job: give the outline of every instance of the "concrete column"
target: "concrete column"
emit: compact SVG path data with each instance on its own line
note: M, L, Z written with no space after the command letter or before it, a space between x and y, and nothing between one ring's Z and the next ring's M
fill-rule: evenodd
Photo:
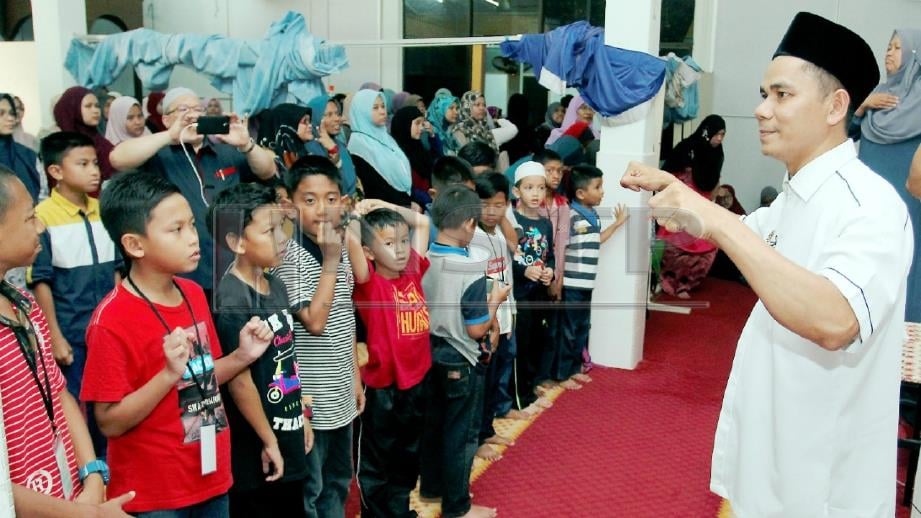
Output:
M604 171L605 193L600 213L605 219L618 203L623 203L633 211L627 225L601 247L600 266L593 297L591 321L590 349L593 362L603 366L633 369L642 358L648 288L650 223L645 210L650 194L629 191L618 186L628 161L635 160L654 165L658 163L664 96L661 91L638 121L618 126L603 125L601 132L601 149L597 156L597 165ZM605 44L659 55L660 0L635 0L630 2L607 2L605 21Z
M38 59L43 65L38 68L39 105L34 108L42 113L41 124L44 128L54 122L50 112L51 100L76 83L73 78L65 69L64 62L71 39L75 36L87 34L86 8L84 0L32 0L33 26Z

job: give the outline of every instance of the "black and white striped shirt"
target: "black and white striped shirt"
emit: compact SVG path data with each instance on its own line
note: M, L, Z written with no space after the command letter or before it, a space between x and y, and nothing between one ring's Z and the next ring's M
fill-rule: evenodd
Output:
M355 325L352 297L354 279L346 248L342 247L342 259L338 265L332 306L322 335L311 335L297 317L294 324L295 346L302 394L311 396L313 400L312 428L319 430L332 430L349 424L357 415L354 387L355 371L353 348ZM289 240L283 263L270 272L284 282L289 295L289 301L293 315L309 305L318 287L322 266L320 249L314 242L303 236L297 236L302 242L295 239Z
M593 209L582 206L575 201L570 211L570 235L565 254L565 260L563 286L569 288L592 290L595 284L595 278L597 273L600 244L600 224L597 212Z

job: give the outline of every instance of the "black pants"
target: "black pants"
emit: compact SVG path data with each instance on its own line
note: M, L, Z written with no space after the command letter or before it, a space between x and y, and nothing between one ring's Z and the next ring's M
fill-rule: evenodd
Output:
M469 483L473 460L477 447L483 406L482 399L484 375L482 365L473 365L450 346L438 346L433 349L433 365L426 379L426 413L422 439L420 492L424 498L442 497L442 515L446 518L461 516L470 510Z
M368 387L365 392L366 404L361 419L357 476L361 497L361 516L366 517L384 518L397 517L415 517L416 513L410 509L409 496L416 484L419 473L419 448L424 422L424 382L405 390L399 390L395 386L379 389Z
M592 290L563 288L563 306L560 314L558 366L555 375L556 379L561 381L581 372L583 357L582 353L584 348L588 346L591 311L589 306L592 300Z
M308 516L320 518L344 516L346 501L352 476L352 423L333 430L314 430L314 445L307 457L309 473L303 484L305 510Z
M483 444L489 438L496 434L493 424L494 418L498 415L505 415L511 408L511 398L509 394L509 383L512 371L515 352L514 347L514 333L509 339L505 333L500 336L498 347L485 370L483 399L483 410L478 443Z
M520 409L529 405L536 399L534 391L539 384L551 378L551 372L557 347L554 333L556 312L548 309L549 301L542 297L538 299L524 301L518 308L515 332L517 345L517 351L515 375L516 387Z
M270 482L256 489L239 491L232 488L229 492L229 504L230 518L248 518L256 516L274 516L290 518L301 518L306 516L304 505L303 492L304 484L302 480Z

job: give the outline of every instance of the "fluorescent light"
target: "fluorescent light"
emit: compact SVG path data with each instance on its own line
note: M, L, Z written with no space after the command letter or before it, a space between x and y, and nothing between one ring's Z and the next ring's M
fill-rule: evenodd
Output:
M483 0L486 2L496 7L499 7L499 3L498 0Z

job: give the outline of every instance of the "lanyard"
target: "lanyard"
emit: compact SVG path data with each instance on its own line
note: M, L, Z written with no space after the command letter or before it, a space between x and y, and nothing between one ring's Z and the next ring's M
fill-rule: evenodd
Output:
M193 349L196 354L201 359L203 374L205 365L204 360L204 351L201 344L202 342L194 312L191 305L180 286L173 279L173 284L180 294L187 308L192 319L192 325L195 330L196 337L196 341L193 345ZM129 273L126 278L131 286L141 297L147 304L157 318L165 328L167 335L171 333L170 327L152 302L138 287L134 282ZM204 380L200 382L194 371L191 358L187 363L186 368L190 374L194 384L200 395L202 400L206 399L205 394Z
M22 301L12 293L4 281L2 295L8 299L13 310L17 317L18 322L13 322L6 318L0 317L0 324L10 328L13 333L28 368L37 387L53 432L57 435L57 429L54 416L53 399L53 394L48 376L47 370L35 332L29 321L27 313L21 305ZM42 384L38 375L38 365L40 361L44 379L44 385Z

